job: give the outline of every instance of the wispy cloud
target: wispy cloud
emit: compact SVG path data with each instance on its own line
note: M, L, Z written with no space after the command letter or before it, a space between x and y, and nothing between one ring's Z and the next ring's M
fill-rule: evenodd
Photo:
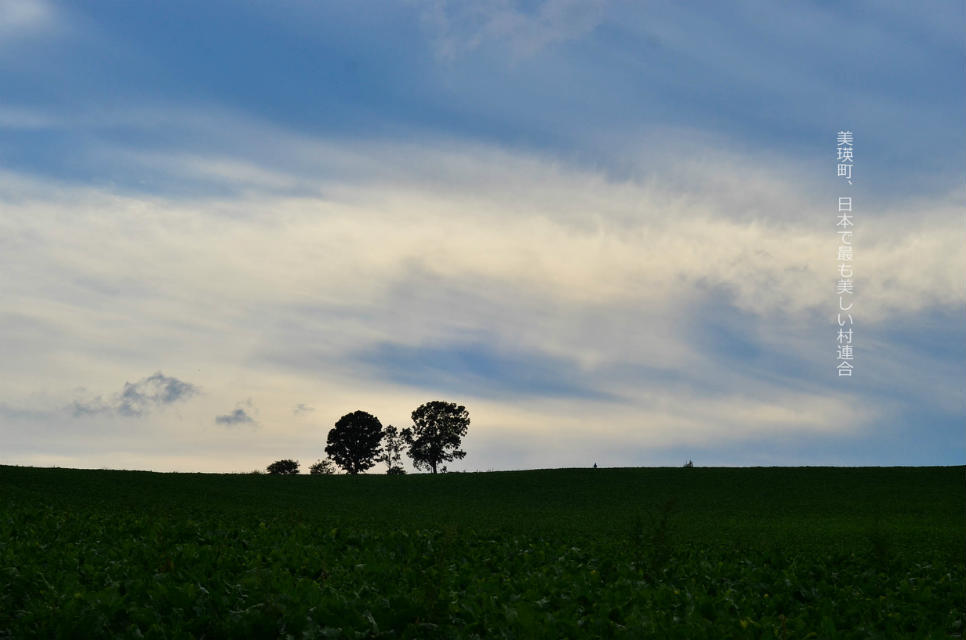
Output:
M307 405L303 403L300 403L293 408L293 415L299 416L314 412L315 408L311 406Z
M582 372L576 360L529 351L505 353L485 343L410 345L379 343L352 357L370 367L372 377L389 379L399 384L420 388L435 389L452 393L469 393L481 397L528 398L534 396L563 397L618 401L622 399L603 388L605 384Z
M591 31L600 23L606 4L605 0L543 0L530 7L514 0L491 0L466 2L459 0L427 0L416 4L421 7L422 20L435 38L438 54L444 58L451 58L489 44L508 49L515 58L532 55L548 46L580 37Z
M12 406L4 402L0 402L0 416L8 420L37 421L47 421L59 418L62 414L58 412L27 407Z
M0 0L0 51L4 45L19 38L27 38L53 29L57 22L56 13L52 5L45 0Z
M52 128L58 126L60 121L44 113L40 113L36 110L20 107L0 106L0 130L4 129L23 130L40 130Z

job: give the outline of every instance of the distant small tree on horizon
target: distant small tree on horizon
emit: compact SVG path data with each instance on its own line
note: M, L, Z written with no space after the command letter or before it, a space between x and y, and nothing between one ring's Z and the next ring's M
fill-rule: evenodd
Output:
M328 433L325 453L340 467L350 474L355 475L372 467L381 452L382 426L378 418L364 411L358 410L341 417Z
M331 459L325 458L317 461L309 467L309 471L310 475L333 475L335 472L335 464Z
M409 448L408 455L417 469L426 468L437 474L440 463L465 458L466 452L459 449L462 437L466 435L470 422L469 415L464 406L440 401L431 401L420 406L412 412L413 427L402 430L402 437Z
M294 475L299 473L299 461L288 459L283 459L270 464L267 468L268 473L274 475Z
M402 432L396 427L392 425L387 425L383 431L383 452L378 461L387 464L387 474L392 475L401 474L405 474L405 470L402 467L401 461L402 455L406 445Z

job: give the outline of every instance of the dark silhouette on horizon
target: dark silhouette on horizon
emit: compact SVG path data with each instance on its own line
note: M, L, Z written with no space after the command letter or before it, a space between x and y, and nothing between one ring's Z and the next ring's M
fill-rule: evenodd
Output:
M272 475L294 475L299 473L299 461L288 459L283 459L270 464L267 468L267 472Z
M381 451L380 443L383 436L382 423L374 416L364 411L358 410L341 417L328 433L325 452L335 463L349 474L354 475L367 470L374 465Z
M383 454L378 460L387 464L387 474L392 475L400 475L406 473L401 464L401 457L406 447L405 440L401 431L396 427L392 425L387 425L383 432L383 441L384 439Z
M320 460L310 466L309 471L310 475L333 475L335 472L335 464L331 459L327 458L326 459Z
M402 435L409 448L408 455L412 460L415 469L428 469L437 474L440 463L464 458L467 453L458 448L461 444L461 439L466 435L470 421L468 413L464 406L440 401L432 401L422 405L412 412L413 427L402 430Z

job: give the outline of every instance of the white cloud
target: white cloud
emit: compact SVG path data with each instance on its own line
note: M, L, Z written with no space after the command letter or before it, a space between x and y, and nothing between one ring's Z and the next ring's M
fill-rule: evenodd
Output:
M0 51L9 45L55 31L60 23L56 12L51 4L45 0L0 0Z
M0 129L34 130L47 129L58 125L58 120L51 117L47 114L30 109L6 106L0 106Z
M591 31L601 22L606 4L603 0L543 0L531 11L527 11L522 3L511 0L462 1L458 0L428 0L417 3L421 8L422 21L433 34L436 41L437 53L444 58L453 58L483 46L492 44L507 48L512 56L517 58L529 56L549 46L581 37Z

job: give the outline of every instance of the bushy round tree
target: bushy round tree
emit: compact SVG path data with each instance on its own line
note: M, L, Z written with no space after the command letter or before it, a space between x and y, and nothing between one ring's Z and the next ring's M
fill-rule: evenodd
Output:
M439 463L465 458L466 452L459 449L462 437L466 435L470 421L468 413L464 406L440 401L432 401L422 405L412 412L413 427L402 430L402 435L409 448L408 454L417 469L426 468L437 474Z
M382 438L382 426L378 418L364 411L358 410L343 416L328 433L325 452L332 460L349 474L356 474L372 467L381 451L380 442Z
M267 468L268 473L274 475L291 475L298 474L299 470L299 464L297 461L289 459L283 459L270 464Z

